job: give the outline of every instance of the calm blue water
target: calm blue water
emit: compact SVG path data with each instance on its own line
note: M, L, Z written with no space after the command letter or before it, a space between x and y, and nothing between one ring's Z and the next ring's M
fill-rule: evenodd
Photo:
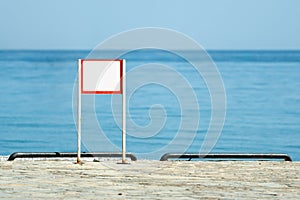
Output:
M221 136L214 148L213 152L245 152L288 153L295 160L300 161L300 51L209 51L210 55L215 62L223 79L227 97L227 111L225 124ZM74 82L77 77L77 58L84 58L88 55L89 51L0 51L0 92L0 155L6 155L20 151L32 152L37 151L63 152L76 151L77 143L77 133L72 111L72 97ZM179 103L170 92L158 85L148 85L136 92L132 101L128 106L132 117L136 124L143 126L149 123L148 108L157 103L164 105L168 118L160 133L150 138L139 138L133 133L128 135L127 139L128 151L135 152L145 152L163 147L173 138L180 120ZM201 116L199 128L189 151L195 151L199 150L209 124L211 106L208 92L202 79L195 76L195 72L183 64L183 60L166 53L152 50L148 51L133 52L122 57L127 59L127 70L131 70L134 66L145 63L157 62L172 66L186 77L190 81L199 100ZM116 146L120 146L119 129L115 124L110 110L107 105L111 97L107 96L96 97L96 110L102 110L96 114L104 131L111 132L110 139Z

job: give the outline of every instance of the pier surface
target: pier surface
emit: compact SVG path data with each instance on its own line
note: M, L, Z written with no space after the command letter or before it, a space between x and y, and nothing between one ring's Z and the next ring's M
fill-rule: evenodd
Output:
M22 160L8 161L2 160L0 163L0 199L108 199L204 199L300 199L300 162L242 161L204 162L172 161L147 161L149 160L130 161L129 164L118 164L116 160L108 160L97 162L90 160L81 165L75 164L70 160Z

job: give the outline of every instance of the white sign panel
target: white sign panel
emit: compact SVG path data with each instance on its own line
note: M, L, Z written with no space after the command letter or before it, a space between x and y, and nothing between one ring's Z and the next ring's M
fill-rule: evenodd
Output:
M122 94L122 80L121 82L122 74L122 60L81 60L81 67L82 72L81 77L82 85L81 89L82 94Z

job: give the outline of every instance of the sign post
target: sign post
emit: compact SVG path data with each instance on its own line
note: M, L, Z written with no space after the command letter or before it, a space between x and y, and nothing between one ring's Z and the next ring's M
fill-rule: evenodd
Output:
M122 94L122 163L126 163L126 60L99 60L95 59L91 60L85 60L79 59L78 62L78 134L77 159L77 163L80 164L81 162L81 104L81 94Z
M81 89L82 83L81 85L82 80L81 71L82 68L81 63L81 59L79 59L78 62L78 102L77 119L77 138L77 164L80 164L81 162L81 95L82 87Z
M125 164L126 162L126 62L127 61L123 60L122 74L123 74L122 78L121 82L122 80L122 163Z

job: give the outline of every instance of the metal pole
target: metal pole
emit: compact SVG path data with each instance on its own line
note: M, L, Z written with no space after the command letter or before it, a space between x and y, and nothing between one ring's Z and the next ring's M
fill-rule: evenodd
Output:
M82 83L81 76L81 59L79 59L78 62L78 123L77 121L78 126L77 143L77 164L80 164L81 162L81 81Z
M126 62L124 59L122 62L122 163L125 164L126 162Z

